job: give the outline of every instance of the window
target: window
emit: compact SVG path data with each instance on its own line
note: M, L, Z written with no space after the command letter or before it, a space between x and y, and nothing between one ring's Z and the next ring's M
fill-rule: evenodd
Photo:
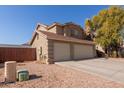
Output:
M76 30L71 30L70 33L71 31L71 36L78 36L79 32Z
M74 30L70 30L71 36L74 36Z
M79 36L78 35L79 32L75 30L74 32L75 36Z

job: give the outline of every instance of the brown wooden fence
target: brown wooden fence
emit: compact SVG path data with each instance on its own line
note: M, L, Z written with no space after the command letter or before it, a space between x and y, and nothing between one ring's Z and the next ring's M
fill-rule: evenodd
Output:
M25 61L31 61L36 60L36 49L34 48L12 48L4 47L0 47L0 62L11 61L19 61L17 62L22 61L20 62Z

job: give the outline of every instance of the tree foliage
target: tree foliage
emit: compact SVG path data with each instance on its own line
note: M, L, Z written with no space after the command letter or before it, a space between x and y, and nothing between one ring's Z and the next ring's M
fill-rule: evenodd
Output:
M120 44L121 46L122 40L124 37L124 32L121 31L122 28L123 30L124 24L124 9L121 8L116 6L112 6L108 9L105 9L100 11L97 15L93 16L94 17L90 20L90 24L91 22L92 26L90 25L89 27L93 29L95 29L96 35L95 39L96 43L100 45L105 51L108 55L111 54L112 51L116 51L117 57L118 55L118 51ZM85 26L88 26L86 23Z
M92 32L94 31L94 29L93 24L91 20L87 19L85 22L85 26L86 34L86 39L89 40L93 40L94 36Z

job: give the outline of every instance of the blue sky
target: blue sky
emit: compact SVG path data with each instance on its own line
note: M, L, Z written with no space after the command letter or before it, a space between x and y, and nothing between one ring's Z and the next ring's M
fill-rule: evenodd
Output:
M42 23L50 25L51 24L54 22L58 22L62 23L69 22L71 21L76 23L82 26L83 28L86 17L87 18L90 18L98 13L101 9L105 9L109 7L109 6L89 6L84 5L80 6L46 6L40 5L42 6L0 6L0 44L22 44L30 40L32 36L32 34L35 28L37 23Z

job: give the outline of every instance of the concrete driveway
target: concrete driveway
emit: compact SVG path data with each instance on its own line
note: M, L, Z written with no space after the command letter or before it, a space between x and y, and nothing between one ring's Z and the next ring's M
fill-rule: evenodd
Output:
M56 62L56 64L63 66L64 66L74 69L79 70L85 72L83 71L90 73L90 74L94 74L99 76L105 78L115 81L119 82L124 83L124 59L119 60L115 59L117 60L109 59L102 58L98 58L96 59L81 60L79 61L68 61L60 62Z

